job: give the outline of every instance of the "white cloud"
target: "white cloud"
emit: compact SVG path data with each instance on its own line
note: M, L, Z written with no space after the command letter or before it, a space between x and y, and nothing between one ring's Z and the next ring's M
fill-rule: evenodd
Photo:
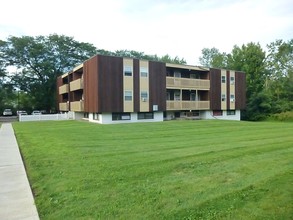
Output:
M276 39L282 39L287 40L293 36L293 11L290 0L280 0L276 1L270 0L244 0L240 1L226 0L222 1L212 0L151 0L147 1L127 0L85 0L81 1L73 0L25 0L10 0L1 3L1 7L8 10L2 10L0 16L0 39L4 40L10 35L46 35L54 33L72 36L77 40L92 43L100 49L115 50L126 49L142 51L148 54L156 54L161 55L168 54L185 58L189 64L196 64L203 48L215 47L224 52L230 52L234 45L241 45L250 42L260 42L263 47Z

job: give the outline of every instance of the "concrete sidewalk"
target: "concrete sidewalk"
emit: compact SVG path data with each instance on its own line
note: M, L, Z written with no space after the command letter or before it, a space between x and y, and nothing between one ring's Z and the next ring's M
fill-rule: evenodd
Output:
M18 146L11 123L3 123L0 129L0 219L11 220L21 219L24 220L38 220L39 218L30 186L27 178L26 173L22 159L20 153Z

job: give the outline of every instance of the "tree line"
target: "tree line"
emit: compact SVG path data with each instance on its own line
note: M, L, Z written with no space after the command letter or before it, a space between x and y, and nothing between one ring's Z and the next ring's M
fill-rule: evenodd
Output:
M221 52L216 48L204 48L202 51L202 55L199 59L201 65L209 67L229 69L242 71L246 73L246 85L247 83L246 94L247 102L246 109L243 113L242 116L244 120L251 120L253 121L262 120L273 114L289 111L292 111L293 107L293 39L287 41L277 40L267 45L266 51L261 47L259 43L249 43L240 47L235 45L230 53Z
M0 111L2 112L4 108L20 109L30 111L34 109L46 110L48 112L52 112L56 111L56 78L96 54L126 57L180 64L186 64L185 58L173 57L167 54L163 56L151 55L132 50L122 50L110 51L102 49L97 49L93 44L77 41L72 37L54 34L48 36L20 36L22 37L11 36L4 40L0 40ZM245 72L247 85L247 107L243 115L243 119L248 120L261 120L274 113L289 111L293 109L293 39L286 42L282 40L277 40L267 46L267 52L262 48L259 43L250 43L240 46L235 46L230 53L222 53L216 48L204 48L199 59L200 64L205 67L209 67L231 69Z

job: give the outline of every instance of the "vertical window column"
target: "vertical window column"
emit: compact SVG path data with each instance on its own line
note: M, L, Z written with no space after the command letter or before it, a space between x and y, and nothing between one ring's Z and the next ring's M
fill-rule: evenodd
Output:
M133 112L134 110L133 91L134 91L133 80L133 59L123 58L123 90L124 94L123 107L123 111L126 112Z
M231 110L235 110L235 71L230 71L230 108Z
M226 100L227 94L227 71L225 70L221 70L221 110L226 110L227 108L227 98Z
M140 78L139 83L140 93L140 112L147 112L151 111L149 109L150 104L149 103L149 68L148 61L139 60Z

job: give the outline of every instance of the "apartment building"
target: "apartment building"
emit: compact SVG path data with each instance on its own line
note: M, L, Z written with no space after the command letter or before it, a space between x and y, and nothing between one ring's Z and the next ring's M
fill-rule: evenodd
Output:
M246 99L245 94L246 87L245 80L245 73L239 71L210 68L204 68L195 66L174 64L128 58L99 55L96 55L57 79L57 90L59 111L64 112L70 111L74 113L75 118L86 118L90 121L105 124L131 122L147 122L177 119L217 119L240 120L240 116L241 110L245 108Z

